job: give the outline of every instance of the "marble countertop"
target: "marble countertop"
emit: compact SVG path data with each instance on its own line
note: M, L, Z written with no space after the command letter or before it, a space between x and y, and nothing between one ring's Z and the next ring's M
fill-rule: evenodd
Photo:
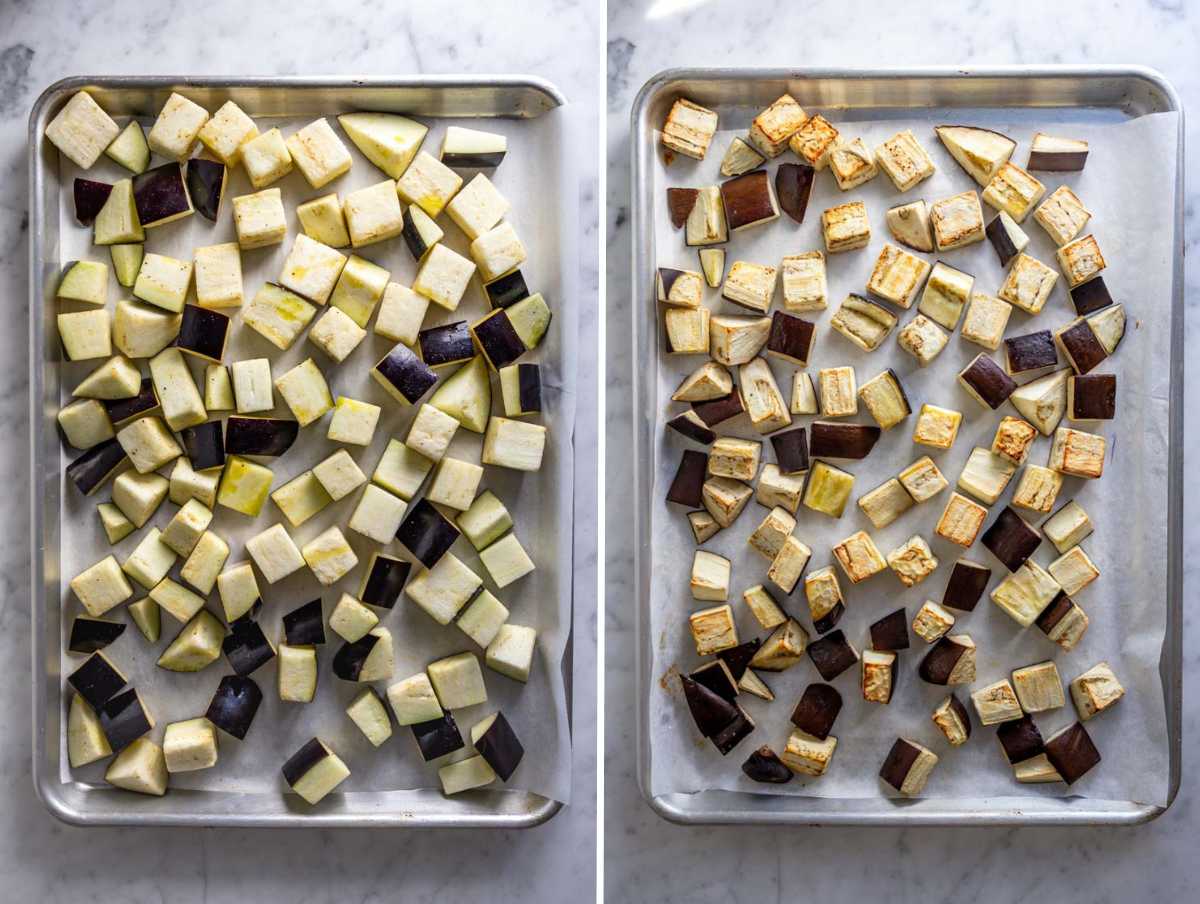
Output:
M0 377L0 421L8 438L0 446L0 475L12 491L0 557L0 659L10 664L9 678L0 687L0 786L5 805L0 820L0 881L4 900L145 902L169 900L177 904L252 900L457 902L550 897L594 884L595 690L595 442L596 387L582 378L577 430L574 802L546 825L519 833L478 831L78 829L55 822L35 797L30 776L30 694L25 671L29 658L27 319L17 314L0 334L0 355L11 363ZM553 81L570 99L580 145L581 223L590 225L580 239L581 335L595 335L598 117L600 11L589 0L530 0L498 17L493 3L457 2L450 16L440 4L319 3L303 0L286 5L217 0L199 4L127 1L84 5L54 0L5 0L0 31L0 294L14 312L23 309L27 290L27 201L25 132L29 108L44 87L74 74L301 74L530 73ZM594 344L581 342L580 376L596 372Z
M913 829L680 827L659 819L640 797L636 782L631 555L627 506L610 491L606 545L606 884L608 901L719 902L811 899L837 903L884 895L890 901L1183 900L1194 896L1194 839L1200 830L1196 775L1187 750L1200 722L1200 699L1193 693L1200 657L1185 644L1184 779L1173 808L1150 825L1128 828ZM634 96L651 74L675 66L913 66L959 64L1134 62L1155 66L1170 79L1192 110L1200 103L1200 71L1195 64L1200 8L1183 2L1015 2L924 5L915 16L903 5L850 0L815 0L809 3L666 0L644 3L609 0L607 130L608 449L626 448L629 437L629 111ZM1187 277L1189 370L1196 367L1194 306L1200 296L1196 250L1200 171L1192 161L1187 180ZM1195 592L1197 532L1184 528L1185 601ZM1196 392L1186 401L1185 461L1196 451ZM608 456L606 486L628 486L631 474L624 458ZM1195 115L1188 124L1187 144L1196 149L1200 135ZM1195 497L1185 500L1185 525L1194 524ZM1198 626L1185 613L1189 633Z

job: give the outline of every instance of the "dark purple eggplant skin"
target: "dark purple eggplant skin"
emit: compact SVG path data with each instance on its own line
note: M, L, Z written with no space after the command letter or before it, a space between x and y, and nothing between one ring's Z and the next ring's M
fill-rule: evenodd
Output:
M427 568L432 568L450 548L460 535L458 528L441 514L427 499L422 499L409 509L396 534L396 538Z
M985 234L997 254L1001 266L1005 267L1020 253L1011 240L998 215L988 223L985 229Z
M93 653L73 672L67 678L68 683L94 708L98 708L118 693L125 686L126 681L115 669L101 653Z
M423 330L418 333L418 343L423 361L431 367L436 367L465 362L475 355L470 329L464 320Z
M220 312L194 305L185 305L182 314L179 333L173 343L182 350L215 363L221 363L229 330L230 318Z
M112 191L112 184L76 177L73 184L73 195L76 221L81 225L90 225L103 207Z
M275 652L259 624L251 619L240 618L230 625L230 633L223 639L222 650L234 673L240 676L247 676L276 656Z
M126 624L82 616L78 616L73 620L68 647L69 652L90 654L108 646L124 633Z
M812 350L815 331L815 324L798 317L777 311L772 314L772 322L766 347L767 353L806 367Z
M410 349L401 342L394 347L373 369L410 404L415 404L437 381L437 374Z
M1020 718L1000 724L997 729L997 737L1010 764L1016 764L1044 752L1044 743L1040 731L1030 716L1026 714Z
M508 721L501 712L497 712L494 721L475 743L476 750L493 769L502 780L507 782L523 758L524 749Z
M541 388L540 365L524 363L517 365L519 405L522 413L540 412L542 408L541 399Z
M1082 723L1076 722L1067 730L1045 742L1045 752L1049 761L1068 785L1072 784L1080 778L1101 761L1101 756Z
M207 719L220 729L240 740L245 738L263 698L262 691L254 680L248 676L229 675L222 678L205 714Z
M102 730L114 753L118 753L138 738L148 733L153 728L135 689L131 689L111 698L98 708L97 713Z
M1035 623L1047 636L1057 625L1075 606L1074 601L1064 592L1060 591L1046 608L1037 618Z
M743 773L752 780L760 783L783 784L791 780L793 773L782 761L768 745L759 748L743 763L742 768Z
M184 180L181 163L170 162L133 176L132 181L134 200L140 222L144 226L149 226L189 209L189 195Z
M116 438L105 441L84 452L70 463L66 469L66 476L83 495L90 495L107 481L126 459L126 453Z
M734 647L716 653L717 658L726 663L730 670L735 681L740 681L754 656L761 646L761 642L758 638L745 641Z
M679 229L684 226L698 198L699 190L692 188L667 188L667 202L671 221L674 228Z
M770 200L770 185L768 173L764 170L756 170L720 183L720 191L730 232L768 219L775 213Z
M818 634L825 634L834 629L845 612L845 608L844 603L838 602L831 610L822 617L818 619L813 619L813 625Z
M981 598L991 576L991 569L961 557L953 565L943 596L942 604L947 607L961 611L973 611Z
M902 787L905 779L920 754L920 750L906 740L901 738L894 743L880 770L879 777L889 785L899 791Z
M713 660L689 673L690 678L730 702L734 702L739 693L738 689L727 666L719 660Z
M1116 407L1116 386L1117 382L1115 374L1088 374L1070 377L1071 416L1078 420L1110 420L1115 417Z
M1088 315L1111 305L1113 301L1102 276L1097 276L1071 289L1070 294L1076 313L1080 316Z
M390 610L395 604L412 569L412 563L384 555L379 555L373 559L363 588L361 601L369 605Z
M673 268L659 268L657 271L657 280L659 291L657 300L665 302L670 296L671 289L679 277L685 274L684 270Z
M106 400L102 402L113 424L117 425L136 416L150 412L159 407L159 402L154 387L152 378L147 377L142 379L138 395L132 398L115 400Z
M411 725L412 732L423 757L426 762L463 748L464 744L461 734L451 713L446 710L441 718Z
M872 648L877 651L898 651L910 648L906 610L901 608L887 615L873 623L869 629Z
M1037 529L1028 524L1011 506L1005 506L992 524L982 533L981 542L1012 573L1022 566L1037 549L1041 542L1041 536Z
M730 752L754 730L755 726L744 711L737 707L737 716L731 723L709 739L723 756Z
M781 209L798 224L803 224L815 176L815 169L807 164L795 163L782 163L777 169L775 177L776 196Z
M948 684L951 673L964 653L966 648L947 637L941 637L928 651L919 666L918 675L922 680L932 684L944 686Z
M186 185L196 212L208 220L215 222L219 215L220 204L223 196L227 178L227 169L223 163L202 158L192 158L187 163Z
M1031 150L1027 166L1028 171L1061 172L1075 172L1084 170L1089 151L1049 151Z
M403 223L401 235L414 259L419 262L429 249L416 226L411 214L411 207L405 209L402 218Z
M689 415L695 417L694 412L685 412L667 422L667 426L689 439L702 445L709 445L716 440L716 434L713 430L702 423L696 423Z
M225 450L222 432L222 425L220 421L210 421L180 431L180 436L186 453L193 468L196 472L222 467L225 461Z
M729 395L715 399L692 403L692 410L710 427L714 427L743 412L744 408L740 393L736 385Z
M287 419L230 415L226 420L225 451L231 455L250 455L266 457L277 457L284 454L293 444L298 436L299 426L297 420Z
M484 284L485 292L492 308L505 308L530 296L530 292L520 269L504 275L489 283Z
M1105 360L1108 356L1106 351L1087 322L1082 320L1065 329L1059 334L1059 338L1071 364L1079 374L1086 374Z
M289 646L318 645L326 643L321 599L317 598L284 615L282 621L285 641Z
M991 358L985 354L980 354L961 373L962 378L975 390L989 407L994 410L1004 403L1018 386L1005 371Z
M718 694L686 675L681 675L680 679L685 699L697 728L704 737L712 737L720 732L738 718L739 711L736 705L725 699Z
M667 496L667 501L686 506L691 509L702 508L703 501L702 490L705 483L708 455L694 450L685 450Z
M284 763L281 769L282 775L289 786L293 786L298 782L318 763L329 755L327 750L319 740L314 737L306 743Z
M773 434L770 438L775 454L777 464L781 472L790 474L809 470L810 464L806 429L801 427Z
M815 421L810 424L810 456L814 458L826 458L860 460L866 457L873 448L882 433L881 428L875 425L849 424L821 421Z
M497 309L491 314L475 324L471 331L493 369L498 370L517 361L527 350L523 342L508 318L506 309Z
M1051 331L1041 330L1032 333L1008 338L1004 340L1008 372L1014 374L1023 373L1057 364L1058 359L1057 350Z
M338 678L348 681L357 681L365 661L379 640L378 634L367 634L356 641L343 643L335 655L332 665L332 671Z
M807 686L791 715L791 722L799 729L821 740L828 737L843 705L843 701L839 692L829 684L814 683Z
M858 658L841 630L835 630L811 642L807 648L809 656L817 670L825 681L831 681L858 662Z

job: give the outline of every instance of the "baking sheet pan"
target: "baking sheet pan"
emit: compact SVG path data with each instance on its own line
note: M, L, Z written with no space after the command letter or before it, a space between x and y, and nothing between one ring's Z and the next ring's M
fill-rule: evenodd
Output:
M31 256L31 372L33 509L34 777L39 794L58 817L82 824L433 826L525 827L554 816L570 793L570 668L573 445L576 318L573 268L577 193L569 156L569 121L558 89L534 78L502 76L481 78L355 79L75 78L56 84L39 99L30 120ZM487 712L504 709L526 743L526 759L509 784L446 798L437 787L436 763L422 764L406 728L375 751L343 712L359 687L333 678L329 668L337 637L321 649L316 702L292 708L278 702L274 663L254 673L265 694L254 728L242 743L224 737L217 769L174 776L164 798L146 798L113 789L103 782L103 763L71 771L66 763L64 675L80 658L63 653L71 618L78 608L65 585L76 572L109 553L93 508L108 497L107 487L88 499L64 484L63 467L77 452L62 447L54 419L66 392L98 362L62 362L56 337L54 290L62 262L76 258L107 259L103 249L89 249L91 233L73 222L69 186L75 170L42 136L45 125L71 94L85 86L113 117L136 116L148 126L171 90L180 90L211 111L232 98L265 128L278 125L286 132L315 118L358 109L404 112L430 125L425 147L436 149L446 125L488 118L487 128L508 135L510 156L492 177L514 207L509 215L530 252L523 270L531 286L547 295L555 315L543 345L532 358L542 363L548 440L542 472L526 475L490 468L484 480L512 510L518 535L538 564L537 572L497 594L510 608L512 622L539 628L538 651L529 685L519 685L485 668L489 702L456 715L463 730ZM384 412L370 448L349 450L369 477L389 437L405 437L414 409L401 409L371 382L368 369L391 344L371 335L339 366L302 340L282 354L235 320L225 361L269 356L274 377L311 355L325 373L333 392L378 403ZM162 639L151 652L134 628L109 649L146 698L159 726L202 712L226 664L190 676L157 670L152 661L180 626L164 614ZM284 791L277 766L314 733L329 741L351 767L352 777L319 807L308 808ZM333 191L344 193L385 177L350 147L356 163L348 175L315 191L295 171L282 181L290 227L283 245L242 253L247 302L264 280L274 278L298 228L294 204ZM439 627L403 599L380 622L394 633L397 654L396 680L422 668L427 661L474 646L455 627ZM196 216L149 233L149 249L189 259L195 245L234 240L227 206L215 226ZM305 570L273 586L264 585L263 630L277 638L280 616L322 590ZM337 449L314 424L288 454L272 463L276 488ZM259 518L250 520L218 507L213 528L231 544L230 563L245 559L243 540L282 518L270 501ZM362 564L378 546L344 529L357 498L357 492L290 532L299 545L332 524L340 524ZM391 279L410 285L416 264L398 239L363 249L362 255L391 270ZM478 316L487 306L476 280L456 313L431 307L425 326ZM448 454L477 462L482 437L460 430ZM322 594L327 614L343 589L353 593L363 564ZM225 199L251 191L241 170L232 173ZM476 555L463 540L454 552L482 573ZM111 549L122 561L144 529ZM449 246L466 254L466 238L447 227ZM150 523L163 527L174 507L164 505ZM104 159L91 172L119 179ZM129 296L113 282L109 295ZM278 394L276 412L289 416Z
M893 801L876 792L858 797L806 797L802 789L783 795L700 787L662 792L654 777L655 755L675 763L683 745L663 743L679 728L672 715L686 710L663 692L663 651L676 652L680 634L686 635L685 615L695 604L685 600L687 563L693 543L685 523L679 525L680 545L663 544L663 519L683 521L678 512L667 512L660 493L663 469L674 469L681 445L662 439L662 423L667 406L662 373L677 381L690 359L682 359L680 366L664 365L653 297L653 275L655 266L694 266L694 249L684 249L681 236L661 227L661 194L667 184L702 184L712 180L731 130L744 129L756 112L787 90L805 107L831 111L833 121L895 121L895 128L924 126L942 120L942 110L953 109L955 121L996 123L1062 114L1063 119L1097 128L1156 113L1180 110L1171 87L1149 70L1121 68L1013 68L977 70L882 71L676 70L657 75L643 89L633 109L634 222L633 327L638 360L657 362L659 366L643 368L634 381L636 575L638 580L639 732L639 777L645 797L664 817L687 822L847 823L874 824L911 823L1133 822L1151 818L1166 808L1178 787L1179 765L1180 611L1180 507L1178 490L1181 472L1181 380L1171 378L1163 390L1169 407L1159 444L1166 459L1160 489L1167 502L1154 525L1167 539L1167 554L1160 585L1147 596L1163 608L1158 684L1162 692L1162 790L1155 803L1105 797L1055 796L1025 793L1024 785L992 796L932 796L913 801ZM671 102L681 94L720 112L723 135L715 139L702 169L689 170L689 162L664 173L656 133ZM1181 293L1182 123L1177 120L1175 170L1167 193L1174 203L1158 215L1174 232L1164 262L1167 291L1157 298L1164 316L1159 320L1171 352L1171 374L1178 374L1182 336ZM936 597L944 580L944 570L885 608L876 598L899 587L893 579L888 587L866 584L848 591L848 612L860 598L872 613L845 626L853 643L866 622L902 604L912 613L926 595ZM870 249L831 259L830 309L849 291L863 291L833 274L836 268L862 283L885 236L879 203L870 203L874 234ZM892 362L895 356L879 352L863 357L842 340L821 335L810 373L818 367L854 362L861 382ZM721 764L731 776L752 745L783 742L778 727L758 732ZM913 532L928 533L925 524L938 514L929 512L905 524L906 515L888 529L887 549ZM1025 641L999 659L1011 666L1051 656L1047 648ZM754 252L762 243L749 234L731 244L731 259L770 260ZM959 440L943 470L953 482L975 437ZM787 702L783 700L757 710L768 725L786 721ZM731 602L744 587L761 578L762 567L747 578L735 560ZM818 233L806 218L802 239L790 253L821 246ZM662 571L682 576L682 597L663 591ZM1066 680L1088 666L1075 653L1063 669ZM885 193L893 198L940 197L919 188L899 197L887 184ZM959 392L952 405L978 421L969 401ZM879 482L885 475L857 480L854 498ZM864 525L874 535L881 533L846 516L843 536ZM901 453L882 465L895 472L909 460ZM827 550L814 546L813 568L826 564ZM857 723L843 715L842 734L853 737ZM910 650L902 671L911 671L921 650ZM1129 297L1130 320L1147 317ZM921 127L918 135L930 150L938 143ZM730 531L742 540L751 527L740 522ZM812 316L826 334L828 310ZM1131 365L1117 354L1112 370L1118 373ZM815 196L808 212L812 220L824 205ZM694 651L677 665L684 669L695 661ZM979 683L1002 676L982 670ZM1136 428L1121 437L1123 443L1135 442ZM887 136L870 132L869 146ZM1017 137L1027 143L1029 130L1026 124ZM969 357L963 348L952 345L957 357ZM940 401L918 392L915 401ZM754 506L742 518L759 519ZM961 630L974 631L970 615ZM984 739L976 738L972 746L989 747ZM992 292L998 287L983 283L977 288ZM784 675L777 684L792 690ZM844 261L855 254L864 255L864 260ZM910 459L927 451L914 447ZM848 683L842 693L858 695ZM960 752L943 757L943 767ZM703 757L710 750L696 750L693 757ZM1050 179L1047 183L1051 189L1063 180ZM1048 328L1044 319L1031 329ZM1111 569L1100 581L1114 579ZM1027 231L1040 231L1030 220ZM992 749L974 751L999 756ZM1096 229L1103 247L1104 231ZM1151 662L1157 648L1147 650ZM1104 212L1094 205L1098 220ZM894 430L907 433L911 425ZM928 792L937 795L933 781ZM785 370L776 366L777 379ZM832 770L840 768L837 755Z

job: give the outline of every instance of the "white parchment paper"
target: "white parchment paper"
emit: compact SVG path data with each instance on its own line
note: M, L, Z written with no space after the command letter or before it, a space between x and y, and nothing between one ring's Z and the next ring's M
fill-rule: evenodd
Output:
M314 734L329 742L353 772L341 790L362 792L440 787L436 768L470 754L469 728L490 712L503 711L525 747L524 760L504 788L532 791L563 802L569 799L572 759L562 661L571 627L571 539L576 310L568 289L575 263L567 259L574 222L563 222L564 118L554 111L533 119L431 119L423 148L436 156L446 127L457 124L500 132L508 136L508 155L499 167L485 171L512 205L508 215L530 255L521 268L532 291L542 291L555 314L546 339L528 359L542 364L544 414L534 420L550 428L541 472L524 473L488 466L480 490L491 488L512 512L517 535L537 565L536 572L501 590L495 587L470 543L463 537L452 548L510 610L509 622L538 629L535 662L527 685L483 667L489 701L453 713L468 747L431 763L423 762L409 728L393 726L393 738L375 750L344 712L363 686L335 678L330 663L342 640L327 629L327 643L319 649L319 683L313 704L281 703L274 660L252 674L265 698L244 742L223 735L217 768L171 776L171 787L261 793L284 788L278 767ZM224 362L267 356L275 378L310 356L324 373L334 396L345 395L381 406L383 412L370 447L339 446L325 438L330 414L304 429L286 455L271 461L274 490L340 448L346 448L369 479L390 438L404 439L417 407L402 408L369 377L370 368L394 344L372 333L339 365L302 337L283 354L242 322L239 310L225 309L233 318ZM374 550L412 559L395 540L383 547L345 528L362 492L361 488L294 529L270 500L254 520L218 505L211 528L232 547L228 564L250 560L243 547L246 539L280 521L299 547L332 525L340 526L361 563L334 587L322 588L307 568L272 586L257 574L264 604L259 620L272 643L282 639L281 616L320 595L327 618L342 591L353 594ZM182 626L164 611L161 642L151 647L132 624L107 651L139 690L158 723L152 737L160 741L165 724L203 714L222 675L231 672L223 658L196 675L175 674L155 667L155 659ZM163 528L178 508L167 500L145 528L110 548L94 509L111 495L108 484L88 499L65 483L62 493L63 650L72 617L83 610L66 585L76 573L112 552L123 562L152 524ZM355 159L350 173L314 191L297 169L280 181L289 230L283 244L242 253L245 302L266 282L276 280L294 237L302 231L294 211L299 203L336 191L340 194L386 179L342 134L330 110L329 117ZM471 649L483 661L483 652L455 626L439 626L403 595L391 612L377 611L395 641L395 678L376 684L378 692L441 657ZM253 191L240 167L232 173L217 224L195 215L147 232L146 250L190 260L195 246L236 240L230 198ZM108 249L90 245L92 231L74 222L70 186L78 171L63 159L60 258L109 261ZM391 271L391 280L411 286L417 267L401 237L356 252ZM423 326L477 319L489 309L479 281L474 279L455 313L431 304ZM479 463L483 436L459 428L447 455ZM65 364L62 369L62 403L75 385L100 361ZM62 780L102 780L104 763L70 771L63 742ZM469 257L466 238L445 214L439 220L449 247ZM129 174L104 157L85 175L108 182ZM287 136L309 119L258 118L261 131L278 125ZM111 280L108 307L131 293ZM82 657L63 652L63 675L75 669ZM503 413L498 380L493 379L493 412ZM203 362L192 360L192 370L203 392ZM292 417L277 391L275 415ZM220 616L220 600L214 589L207 606ZM64 466L78 453L67 448L61 458ZM134 600L146 595L136 584Z
M800 506L796 533L813 551L810 570L834 564L831 547L859 529L868 530L884 555L916 533L928 540L941 565L917 587L906 589L889 570L854 586L837 570L848 608L839 626L859 649L868 645L867 626L902 605L910 620L925 599L940 600L954 559L963 553L992 567L992 580L974 613L957 613L953 633L970 633L978 647L977 682L955 689L976 722L970 743L951 749L929 717L948 690L921 682L915 672L928 647L918 636L901 656L897 692L888 707L862 701L857 667L833 681L846 703L833 729L839 745L827 775L776 786L756 784L738 767L759 744L782 750L792 727L788 716L806 685L821 679L808 659L785 673L761 673L778 698L771 704L744 693L739 699L756 723L756 730L725 758L697 733L673 674L699 664L686 622L689 612L712 604L692 600L688 584L694 541L682 508L663 502L683 449L693 445L662 425L685 406L669 400L680 379L703 359L662 357L657 384L656 480L652 506L653 573L650 635L654 640L651 694L652 794L720 789L837 798L862 798L888 794L876 774L895 737L903 735L929 746L942 758L924 792L927 797L1083 796L1163 805L1168 795L1168 743L1159 663L1167 612L1168 346L1178 121L1175 113L1131 119L1097 110L897 111L883 119L862 119L837 111L825 113L848 137L861 136L871 149L901 129L911 128L932 156L938 172L901 196L883 172L867 185L842 194L828 172L818 173L804 224L782 219L732 236L727 258L777 265L784 255L822 248L820 211L852 199L868 206L873 236L868 248L828 256L829 309L800 315L819 324L809 374L823 367L854 365L859 385L890 366L900 374L915 415L883 435L866 460L837 463L856 475L851 502L838 521ZM878 253L890 238L883 218L888 207L920 198L932 201L978 187L937 141L932 126L944 122L965 122L1001 130L1019 142L1012 161L1024 166L1034 131L1084 138L1092 145L1086 169L1079 173L1036 173L1050 191L1069 184L1094 215L1081 234L1094 233L1107 259L1106 284L1129 314L1125 339L1114 356L1096 370L1118 374L1118 419L1082 428L1104 434L1110 446L1103 479L1094 481L1067 478L1057 504L1076 498L1095 522L1095 533L1082 544L1102 576L1075 597L1090 618L1090 629L1075 650L1066 654L1034 627L1024 631L987 598L1007 571L979 542L966 551L934 535L933 528L973 446L989 446L997 421L1013 407L987 412L956 384L955 374L982 349L954 334L940 356L925 370L897 346L894 332L876 352L864 353L827 325L833 312L850 291L862 294ZM1055 659L1065 684L1101 659L1110 663L1128 692L1116 707L1086 724L1104 761L1074 786L1016 784L990 728L980 727L968 699L970 691L1007 676L1015 667ZM732 135L744 133L755 110L724 115L706 161L655 166L656 265L698 269L697 253L672 229L662 198L666 187L719 183L719 164ZM926 453L932 456L952 487L877 531L853 501ZM768 510L752 501L736 523L703 546L733 560L730 596L742 640L765 635L741 599L743 589L766 580L767 562L745 543ZM965 417L953 448L943 453L911 442L916 411L926 402L962 411ZM996 294L1006 274L987 241L960 250L928 255L976 276L975 291ZM1058 328L1076 316L1062 277L1044 309L1034 318L1014 308L1005 336ZM1054 244L1030 214L1023 227L1032 240L1026 252L1055 267ZM1066 707L1035 717L1044 737L1077 719L1068 695ZM801 584L784 604L813 635ZM768 358L789 402L794 366ZM717 432L756 437L744 415L719 427ZM707 290L706 304L716 313L748 313ZM1045 465L1051 439L1039 437L1028 461ZM1033 557L1044 566L1058 555L1046 539ZM990 511L985 528L1009 500L1020 473ZM815 418L795 415L792 426L805 426ZM857 422L874 423L861 404ZM764 437L763 463L775 460ZM902 327L916 312L898 311ZM769 166L795 157L787 151ZM985 221L996 214L984 204Z

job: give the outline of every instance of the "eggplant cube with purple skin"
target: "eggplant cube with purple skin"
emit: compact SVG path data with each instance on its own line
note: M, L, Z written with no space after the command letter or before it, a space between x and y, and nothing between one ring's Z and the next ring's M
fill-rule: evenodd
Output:
M882 430L887 430L903 421L912 413L906 394L898 376L893 370L887 369L860 386L858 394L868 411Z
M796 728L790 735L785 749L781 756L782 760L789 769L798 774L818 777L825 774L828 769L837 746L837 738L831 735L823 739L817 739Z
M971 734L971 724L969 715L966 709L953 693L942 701L931 715L932 720L952 746L960 746L968 740Z
M864 351L872 351L878 348L898 322L897 317L885 308L863 297L851 294L841 304L830 320L830 326L853 344Z
M720 194L729 231L734 232L766 224L780 217L780 209L772 181L765 170L758 170L726 181L720 185Z
M756 431L762 434L770 433L790 426L791 418L788 407L775 381L769 365L760 357L739 367L740 389L745 411Z
M994 603L1023 627L1033 624L1061 591L1060 586L1048 572L1031 559L1006 577L991 593L991 598Z
M835 627L845 610L845 605L836 573L831 565L805 575L804 582L805 594L814 626L819 633L824 633Z
M767 573L768 579L787 594L791 593L800 579L811 557L811 550L795 536L789 535L784 540Z
M699 272L669 268L659 268L656 273L657 300L665 304L696 308L702 303L704 291L704 277Z

